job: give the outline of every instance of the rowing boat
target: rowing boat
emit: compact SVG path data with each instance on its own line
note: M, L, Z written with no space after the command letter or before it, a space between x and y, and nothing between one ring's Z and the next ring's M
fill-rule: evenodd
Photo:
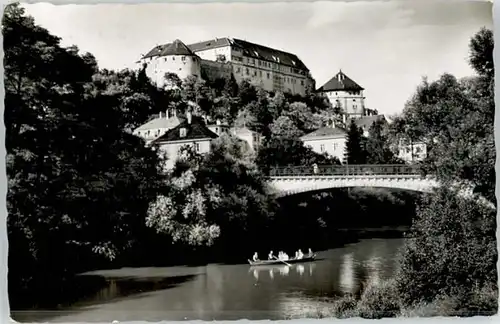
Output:
M264 260L253 262L255 261L248 260L249 264L252 266L257 266L278 265L289 264L300 263L304 263L314 261L316 257L316 253L312 255L307 255L300 259L293 258L286 260Z

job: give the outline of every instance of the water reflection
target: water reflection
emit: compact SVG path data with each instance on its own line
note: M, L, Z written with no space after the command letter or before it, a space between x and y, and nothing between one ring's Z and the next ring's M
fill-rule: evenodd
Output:
M366 240L348 246L321 252L315 262L299 264L250 267L248 264L232 265L213 264L206 267L192 268L188 267L121 269L97 272L93 275L102 275L110 278L108 286L85 302L56 314L52 318L46 319L40 314L30 312L30 321L72 322L152 321L201 320L236 320L244 318L251 320L261 320L266 319L277 320L306 315L302 310L306 308L312 310L328 306L328 298L341 294L354 292L367 280L378 282L392 276L396 252L403 240ZM21 319L13 313L14 320ZM102 300L113 301L108 303Z
M299 277L303 276L307 269L310 278L313 276L316 265L314 263L310 263L306 265L300 264L294 264L289 266L285 265L271 265L255 266L250 268L250 272L251 272L255 280L258 281L259 277L259 273L268 273L270 279L274 281L275 274L283 277L287 277L292 273L290 272L295 270L295 272Z
M298 266L297 264L297 273L301 276L303 275L305 270L304 266L299 264Z
M347 293L353 293L355 288L355 284L354 261L354 257L353 253L349 253L342 256L342 259L340 275L340 285L342 292Z

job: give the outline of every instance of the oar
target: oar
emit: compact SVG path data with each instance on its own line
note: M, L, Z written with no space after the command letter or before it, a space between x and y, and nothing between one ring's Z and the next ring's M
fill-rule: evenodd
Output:
M275 259L282 262L288 266L290 266L292 265L284 261L279 259L275 256L273 256Z

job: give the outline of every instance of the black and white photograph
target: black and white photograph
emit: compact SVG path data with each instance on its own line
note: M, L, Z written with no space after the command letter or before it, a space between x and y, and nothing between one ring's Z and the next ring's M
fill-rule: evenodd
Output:
M498 311L496 160L494 125L495 113L493 4L489 1L461 0L187 2L64 4L12 2L4 7L2 19L4 83L5 162L7 179L8 296L11 320L23 323L206 321L381 318L463 317L494 316Z

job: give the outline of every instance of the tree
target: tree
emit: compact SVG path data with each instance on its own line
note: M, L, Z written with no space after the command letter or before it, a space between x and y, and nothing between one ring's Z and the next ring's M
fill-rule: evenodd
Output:
M345 152L345 158L348 164L366 164L366 154L364 146L364 142L362 132L360 128L356 125L355 120L352 119L347 133L347 136Z
M452 311L466 311L466 315L479 315L478 311L493 311L497 306L497 301L492 305L474 305L474 296L484 288L490 288L497 291L497 277L496 266L498 255L496 245L496 210L473 198L464 198L455 191L446 188L442 188L436 192L424 196L414 220L410 234L406 241L402 254L401 265L395 277L398 294L406 307L411 306L424 302L431 302L444 297L453 298L456 303ZM444 315L458 315L453 313Z
M317 124L315 117L317 117L313 113L310 107L308 107L305 103L299 102L294 102L289 105L289 109L285 111L281 114L291 119L298 129L305 131L310 131L316 128Z
M304 135L304 132L298 129L291 119L286 116L280 116L271 124L270 129L273 137L280 137L294 139Z
M267 92L260 87L257 92L257 100L250 103L245 107L251 114L254 118L255 122L254 124L250 126L253 130L261 134L266 137L270 135L269 126L273 121L272 116L269 110L269 102Z
M447 74L443 75L439 80L432 82L425 81L420 85L415 94L404 109L402 117L406 126L407 133L424 140L428 149L428 157L422 167L429 172L434 173L443 181L460 181L473 186L475 191L481 194L491 201L495 201L495 179L494 164L496 154L494 146L494 134L493 130L494 110L493 80L491 76L491 53L486 52L491 48L491 33L482 30L471 39L471 66L477 69L479 76L460 83L454 76Z
M58 39L39 26L17 5L9 5L4 16L5 64L5 121L7 132L8 217L9 253L9 294L14 304L26 301L35 294L46 294L46 289L57 289L60 282L73 272L85 270L90 260L104 259L112 260L129 248L137 238L138 225L144 222L149 201L156 197L156 189L161 183L157 168L159 161L155 152L145 147L142 140L124 131L121 124L122 100L106 87L102 88L93 78L97 66L91 55L80 56L76 47L62 48ZM39 291L24 291L37 286Z
M383 120L377 120L370 126L369 133L366 143L367 163L372 164L390 164L398 162L393 153L390 149L386 130L384 129L385 123Z
M494 63L493 56L494 42L493 33L491 29L481 28L471 39L469 45L470 53L469 60L470 64L479 75L493 80L494 74Z
M272 213L272 201L268 196L265 182L253 164L248 161L245 148L239 140L230 136L224 135L212 142L212 147L210 153L196 159L185 159L176 165L169 183L169 188L150 206L147 225L172 236L174 240L196 246L210 246L219 241L234 243L237 236L245 235L253 228L259 228L253 224L262 224ZM189 148L185 148L187 156L197 155Z
M189 76L182 82L182 94L183 100L187 103L191 103L195 108L194 113L199 114L210 115L212 111L213 103L213 95L212 91L205 81L194 76Z

